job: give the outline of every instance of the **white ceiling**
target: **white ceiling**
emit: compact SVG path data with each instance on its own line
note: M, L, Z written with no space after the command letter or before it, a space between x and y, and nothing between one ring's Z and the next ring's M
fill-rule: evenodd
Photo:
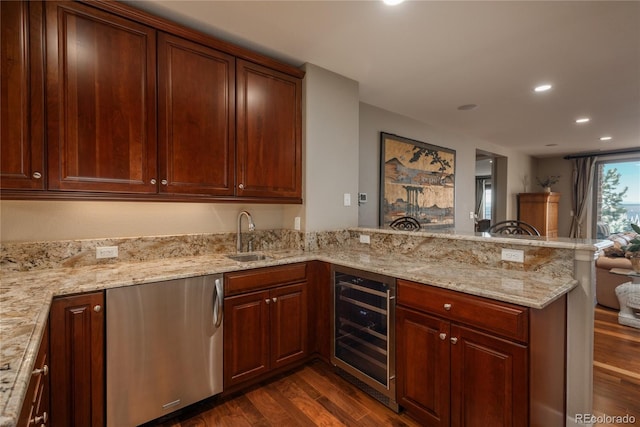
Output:
M361 101L428 123L539 157L544 157L589 151L640 148L640 1L408 1L392 8L379 1L180 1L148 0L127 2L137 7L277 58L297 66L309 62L358 81ZM553 90L540 94L533 93L532 88L543 81L553 84ZM477 103L479 108L469 111L457 111L459 105ZM573 120L581 116L590 116L591 123L578 126ZM604 134L614 138L607 142L598 141Z

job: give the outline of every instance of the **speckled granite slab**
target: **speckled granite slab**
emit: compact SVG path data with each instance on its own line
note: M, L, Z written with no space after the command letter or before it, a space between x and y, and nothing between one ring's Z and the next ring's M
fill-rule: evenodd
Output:
M235 252L235 235L171 236L151 238L20 244L3 246L0 291L0 426L14 426L21 407L53 296L98 290L173 279L312 260L318 260L343 265L534 308L542 308L574 288L577 283L573 278L573 258L575 250L596 251L591 242L526 241L515 239L489 239L471 235L465 236L385 231L370 229L354 229L311 233L282 231L266 232L262 248L269 259L247 263L235 262L221 254ZM122 255L117 262L99 263L95 260L95 245L120 245ZM525 250L525 263L516 265L499 260L501 247ZM360 234L369 234L372 242L368 245L359 243Z

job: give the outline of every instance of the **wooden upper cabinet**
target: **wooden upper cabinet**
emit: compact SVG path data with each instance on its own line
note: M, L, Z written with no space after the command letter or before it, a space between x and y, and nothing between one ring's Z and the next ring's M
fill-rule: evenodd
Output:
M158 37L159 168L160 192L217 195L234 195L235 159L235 58L219 51L161 32Z
M76 2L46 2L47 54L47 77L49 189L80 191L157 193L156 112L156 33L153 29Z
M288 198L301 198L301 79L243 60L237 60L237 170L237 196Z
M0 188L41 190L45 188L44 136L44 91L42 4L35 2L1 1L0 6L0 48L1 52L0 97Z

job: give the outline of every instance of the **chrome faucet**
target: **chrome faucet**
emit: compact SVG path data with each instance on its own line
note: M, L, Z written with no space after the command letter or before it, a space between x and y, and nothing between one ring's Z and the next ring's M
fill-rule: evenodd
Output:
M248 228L251 233L255 230L255 225L249 212L244 210L238 214L237 221L237 252L242 252L242 233L241 231L242 217L246 215L248 222ZM251 251L251 248L248 250Z

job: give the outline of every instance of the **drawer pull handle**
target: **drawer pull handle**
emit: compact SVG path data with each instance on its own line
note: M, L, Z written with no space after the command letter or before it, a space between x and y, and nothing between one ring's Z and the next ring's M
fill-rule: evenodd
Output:
M275 298L272 298L272 300L275 304L277 301L277 297L273 297Z
M37 375L44 375L44 376L48 375L49 369L47 365L45 364L42 368L33 370L32 375L36 376Z
M48 419L48 415L47 412L42 412L44 413L40 416L37 416L32 419L31 422L32 423L36 425L42 424L46 423Z
M447 336L446 333L441 333L440 332L439 337L441 340L445 340Z
M445 305L444 303L444 308L446 311L450 311L452 307L452 305L448 303L446 303Z
M32 176L33 176L34 179L39 179L43 176L42 175L40 172L36 171L37 172L34 172Z
M453 345L457 344L458 340L458 338L454 337L453 336L450 340L452 344L455 344Z

